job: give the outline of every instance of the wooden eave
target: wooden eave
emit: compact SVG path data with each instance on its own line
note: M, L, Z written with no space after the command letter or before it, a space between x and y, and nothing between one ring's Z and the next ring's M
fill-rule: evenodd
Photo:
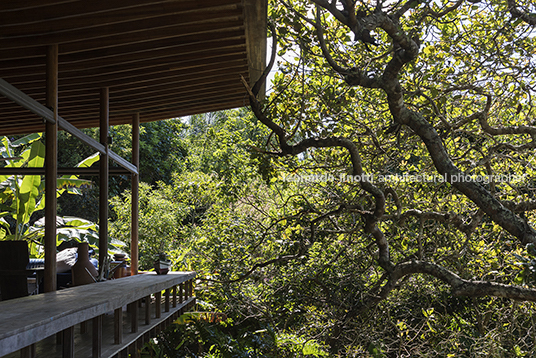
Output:
M58 43L59 51L58 77L59 81L59 115L77 128L99 127L99 90L105 87L109 88L110 125L131 123L133 114L139 113L141 122L153 121L247 105L246 94L240 79L242 75L251 82L257 79L264 67L266 55L266 0L24 0L1 0L0 6L0 78L44 105L46 96L46 47ZM44 131L43 118L0 95L0 135L29 133Z

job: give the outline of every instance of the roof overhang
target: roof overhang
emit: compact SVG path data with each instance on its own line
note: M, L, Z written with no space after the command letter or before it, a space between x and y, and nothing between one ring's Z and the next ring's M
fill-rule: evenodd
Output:
M97 127L99 123L100 89L109 87L109 112L111 125L131 123L133 114L138 113L142 122L161 120L169 118L244 106L248 104L246 92L240 79L241 75L252 83L259 77L265 66L267 0L261 0L24 0L1 0L0 8L0 77L41 104L45 104L46 62L47 45L57 44L59 49L58 77L59 81L59 115L77 128ZM1 112L0 135L44 131L43 118L2 96L0 100Z

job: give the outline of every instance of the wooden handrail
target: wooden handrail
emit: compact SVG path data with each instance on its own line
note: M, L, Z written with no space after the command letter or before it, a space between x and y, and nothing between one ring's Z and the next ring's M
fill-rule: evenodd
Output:
M96 318L130 304L137 308L137 304L153 294L158 297L162 291L184 284L190 286L190 281L196 277L196 272L171 272L166 275L157 275L153 273L149 273L81 286L74 287L63 290L10 300L0 302L0 357L24 348L55 334L69 329L75 325ZM188 303L193 303L191 294ZM155 316L160 316L160 312L156 311ZM152 325L160 323L157 319ZM155 307L160 306L157 301Z

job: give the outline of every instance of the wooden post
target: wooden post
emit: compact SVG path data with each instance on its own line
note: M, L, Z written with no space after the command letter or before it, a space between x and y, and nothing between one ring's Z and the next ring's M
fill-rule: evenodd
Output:
M134 333L138 332L138 312L137 301L136 301L129 304L130 306L131 327L131 332Z
M74 358L74 326L72 326L62 331L63 335L62 342L62 357L65 358Z
M173 288L173 308L177 307L177 285L174 285Z
M137 275L138 273L139 258L138 253L138 238L139 216L139 174L134 174L131 175L131 190L132 194L131 203L131 275ZM139 134L140 118L139 113L133 114L132 129L132 163L137 169L139 173Z
M21 352L20 357L23 358L35 358L36 347L35 344L32 344L22 349Z
M109 178L108 147L109 125L109 88L102 88L100 95L100 143L106 148L106 154L100 154L100 173L99 210L99 272L103 271L108 253L108 190Z
M182 303L184 299L184 285L185 284L181 283L179 285L179 303Z
M92 339L92 358L101 358L102 344L103 315L99 315L92 319L92 330L93 334Z
M157 291L159 292L155 293L155 318L160 318L161 316L161 291Z
M169 312L170 310L170 290L168 287L165 291L165 312Z
M123 312L122 307L120 307L114 310L114 343L116 344L120 344L122 343L123 333Z
M150 324L151 320L150 313L151 301L151 297L150 295L145 297L145 324L148 325Z
M87 331L88 321L85 321L80 323L80 334L84 334L88 332Z
M53 108L55 123L46 122L45 131L45 145L46 149L45 160L45 231L44 246L45 258L44 281L44 291L47 292L55 291L57 286L56 269L56 221L57 205L56 200L57 178L57 145L58 115L58 45L49 45L47 49L46 84L46 102L47 106Z

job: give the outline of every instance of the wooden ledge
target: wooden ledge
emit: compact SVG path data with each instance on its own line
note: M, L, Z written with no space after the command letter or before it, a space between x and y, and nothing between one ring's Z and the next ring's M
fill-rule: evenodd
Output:
M57 291L0 302L0 357L30 345L68 328L119 308L153 294L195 278L196 272L171 272L166 275L157 275L153 273L147 273L83 286L79 286Z

